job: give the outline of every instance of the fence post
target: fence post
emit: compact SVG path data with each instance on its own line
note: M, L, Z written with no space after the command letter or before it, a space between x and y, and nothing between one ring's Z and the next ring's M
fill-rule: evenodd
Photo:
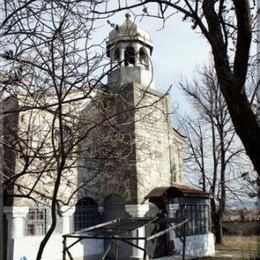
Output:
M185 222L184 227L184 231L183 246L183 255L182 259L185 260L185 256L186 242L186 228L187 222Z
M66 260L66 236L63 236L63 252L62 250L63 254L63 258L61 259Z
M144 245L144 249L143 256L143 260L147 260L147 253L146 249L147 245L147 241L145 238Z

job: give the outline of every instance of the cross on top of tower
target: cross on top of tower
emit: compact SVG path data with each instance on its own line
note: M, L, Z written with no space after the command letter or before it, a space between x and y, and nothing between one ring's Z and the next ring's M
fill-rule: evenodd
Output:
M131 15L128 11L125 15L126 19L129 20L131 16Z
M149 32L143 29L132 21L131 21L130 17L132 17L128 11L125 15L126 19L121 26L116 26L109 34L109 38L107 42L107 45L108 49L122 42L138 42L146 46L152 51L153 47L153 45ZM109 52L108 55L109 57Z

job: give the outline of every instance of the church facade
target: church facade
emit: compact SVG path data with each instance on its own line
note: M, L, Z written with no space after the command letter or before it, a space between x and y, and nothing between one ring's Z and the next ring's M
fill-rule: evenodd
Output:
M77 147L76 167L66 173L62 183L60 198L69 197L72 192L77 189L69 205L63 206L58 218L58 225L44 252L43 259L62 259L62 235L73 232L114 219L123 218L156 216L161 211L152 201L170 195L165 206L167 214L172 218L182 216L188 219L186 254L193 256L202 256L214 254L214 237L210 230L210 220L209 195L202 192L183 183L182 163L182 148L185 137L180 134L173 126L171 120L172 116L168 95L155 90L154 77L151 62L153 44L149 33L137 26L127 13L125 22L110 32L107 44L107 55L110 59L110 69L107 86L104 90L98 92L90 101L77 104L75 112L81 114L81 120L88 123L88 128L80 127L78 135L82 138ZM19 198L9 202L5 202L4 209L4 226L3 235L7 236L5 243L5 254L8 260L15 259L35 259L39 244L45 234L51 221L50 210L45 203L30 204L24 199ZM107 241L99 240L83 240L71 249L71 253L74 259L101 259L102 255L106 249ZM142 250L122 245L121 259L144 259ZM175 232L171 230L165 243L173 245L175 256L182 253L182 243ZM13 172L18 171L18 159L14 158L6 151L9 165L12 161ZM6 109L13 109L13 105L20 107L13 97L6 101ZM149 254L151 260L160 257L154 248ZM34 115L39 125L43 124L42 114ZM141 228L137 235L141 237L146 235L147 230ZM22 179L20 185L29 185L32 180ZM17 130L23 114L17 114ZM48 181L41 187L48 192ZM67 187L65 178L74 184ZM137 245L142 248L144 243L138 240ZM113 250L109 255L110 259L114 259ZM167 255L167 246L165 250L161 256ZM88 131L93 124L94 131ZM87 133L89 138L83 138ZM48 121L49 117L43 117ZM46 179L50 178L47 174Z

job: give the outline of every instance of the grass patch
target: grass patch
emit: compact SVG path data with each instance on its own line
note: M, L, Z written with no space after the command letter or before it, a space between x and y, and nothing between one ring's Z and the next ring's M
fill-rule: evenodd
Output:
M224 240L223 238L224 243L221 245L216 245L216 254L214 258L211 259L239 259L237 258L244 259L252 260L255 259L260 259L260 236L224 236Z
M224 236L223 242L224 241L223 245L216 245L216 250L255 250L259 251L260 249L260 236Z

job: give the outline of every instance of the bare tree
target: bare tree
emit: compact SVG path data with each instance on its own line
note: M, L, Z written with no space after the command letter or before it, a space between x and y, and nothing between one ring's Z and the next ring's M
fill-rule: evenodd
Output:
M227 207L227 202L231 203L235 200L241 203L247 194L252 192L249 187L242 191L244 185L248 185L248 182L241 183L240 181L246 172L250 172L251 177L253 177L253 170L251 165L248 161L243 146L237 137L229 115L227 106L222 94L214 71L210 68L206 68L199 74L200 80L192 84L182 84L182 89L192 103L195 109L193 115L188 118L184 129L187 136L185 166L188 177L193 184L195 180L198 184L205 192L209 191L212 197L211 201L212 221L216 238L216 243L222 243L222 222L224 213ZM251 189L254 189L252 185Z
M251 8L255 6L255 1L245 0L239 1L215 0L191 1L186 0L176 1L154 0L143 0L139 1L120 1L115 5L110 1L105 1L93 2L93 7L98 14L112 14L119 11L139 8L141 17L146 16L160 18L164 22L177 12L183 16L183 21L189 21L192 25L192 29L200 31L210 45L214 59L216 74L220 85L220 89L225 99L236 133L240 138L245 148L247 154L251 160L256 170L260 175L260 152L259 148L260 144L260 127L250 101L246 93L246 81L249 64L249 53L252 40L252 31L258 18L258 11L256 19L252 19ZM158 10L152 7L152 5L158 5Z
M12 200L18 198L29 199L50 205L52 218L51 225L42 241L38 252L37 259L41 259L45 246L56 227L57 217L61 205L69 204L69 198L64 199L65 186L71 186L71 190L76 189L77 184L70 174L76 167L76 148L79 141L78 132L81 126L75 122L80 121L78 114L83 100L86 104L93 96L93 91L96 87L101 85L101 80L105 77L104 52L101 48L97 55L98 47L91 37L95 27L93 13L89 10L89 5L80 1L29 1L25 2L17 1L4 1L1 5L1 39L2 43L1 52L3 77L2 84L5 90L4 96L8 99L4 101L5 107L3 115L4 128L4 181L6 196ZM16 171L19 164L19 172Z
M107 167L111 161L123 164L131 158L133 151L133 141L127 130L129 122L133 123L133 111L155 106L163 97L159 97L154 102L142 103L146 96L146 89L138 102L134 105L121 95L110 90L103 82L108 72L120 65L108 66L102 42L96 42L93 36L96 29L96 23L99 17L90 8L90 3L83 1L31 1L23 2L13 0L2 3L0 7L3 15L0 22L2 43L1 50L1 70L2 74L1 83L4 91L2 103L4 107L2 114L2 122L4 126L2 144L4 148L4 173L3 180L6 203L12 204L19 199L28 203L33 200L36 204L44 204L51 207L51 224L39 248L37 259L41 259L46 245L54 231L57 224L57 213L61 213L63 205L73 205L78 193L100 178L100 171ZM83 172L88 172L84 178L79 178L76 172L79 168ZM80 164L80 160L86 160L91 163ZM118 109L115 105L119 103L123 106Z

